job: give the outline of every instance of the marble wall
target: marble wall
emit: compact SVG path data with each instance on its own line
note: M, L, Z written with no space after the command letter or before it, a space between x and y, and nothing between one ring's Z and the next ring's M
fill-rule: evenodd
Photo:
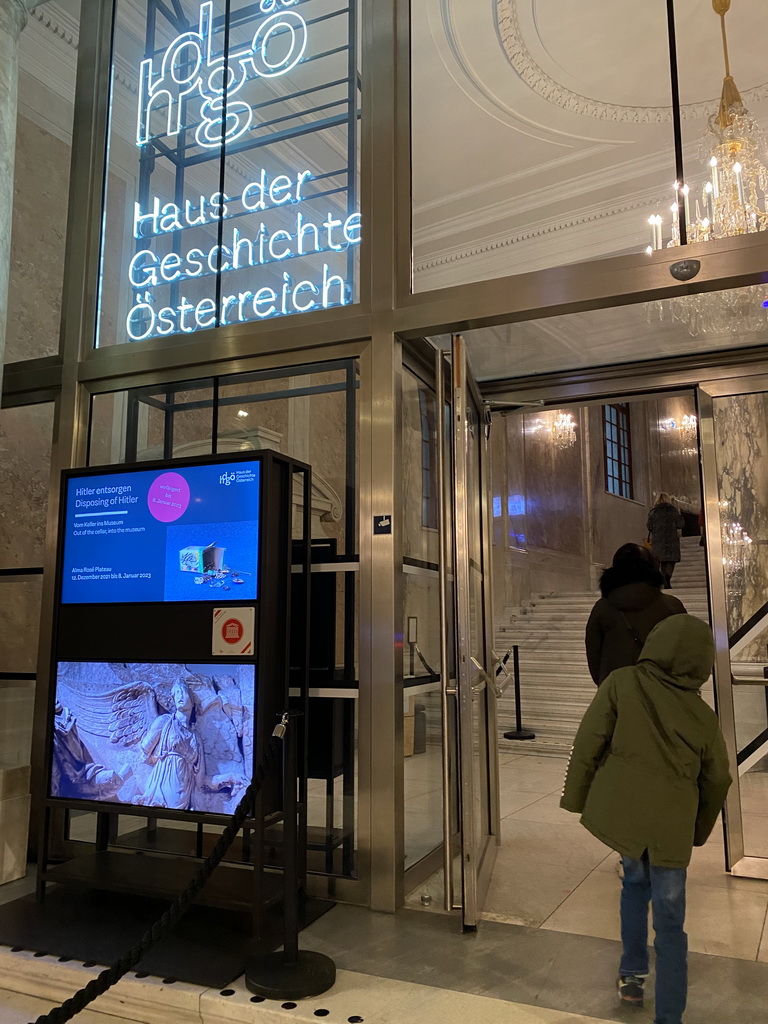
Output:
M0 410L0 568L29 568L42 566L46 527L53 419L53 403ZM36 671L37 647L42 587L42 576L30 576L18 581L0 581L0 664L5 672L31 673ZM16 751L9 752L6 745L18 733L25 735L31 727L31 698L24 697L5 710L14 712L13 727L0 743L0 762L17 756Z
M724 554L729 563L726 567L729 625L732 634L768 601L768 395L763 393L714 399L716 452L721 510L721 522L726 532L739 539L738 523L752 540L751 544L725 544ZM754 645L749 654L750 659L765 661L767 630L766 635Z
M19 116L17 123L17 142L6 349L5 360L9 362L55 354L58 350L67 217L70 153L70 146L24 116Z
M552 434L558 415L571 416L578 424L579 412L574 406L555 410L524 415L524 442L526 473L525 499L527 523L527 547L583 557L585 553L585 512L584 503L585 491L579 441L580 423L576 428L576 442L571 448L559 448Z
M670 494L684 511L698 512L701 506L701 492L699 458L697 439L682 429L685 417L696 418L695 402L693 396L676 396L657 400L655 404L657 414L654 430L657 440L659 467L658 481L660 489Z
M54 410L52 402L39 405L0 410L0 567L13 570L42 566L46 526ZM29 814L29 777L35 686L31 679L0 679L0 884L22 877L26 870L27 826ZM42 576L27 575L16 581L5 579L0 582L0 665L5 673L31 674L36 672L42 585Z
M37 405L0 410L0 568L42 566L46 525L54 409L53 402Z
M494 606L497 619L507 610L525 606L534 594L569 589L586 589L589 584L587 549L587 509L582 444L583 424L579 408L569 408L503 416L495 418L491 432L491 460L494 557ZM576 424L574 446L560 449L553 440L552 429L558 414L571 415Z

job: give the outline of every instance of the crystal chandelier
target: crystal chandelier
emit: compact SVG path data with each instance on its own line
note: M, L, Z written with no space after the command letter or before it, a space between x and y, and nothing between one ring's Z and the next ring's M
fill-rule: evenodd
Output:
M689 448L695 445L698 439L698 421L696 415L685 414L682 419L679 430L682 442Z
M723 563L727 590L729 598L739 597L744 594L746 587L747 570L752 556L752 540L735 517L735 509L733 500L722 500L720 504L721 530L723 554Z
M671 206L669 224L659 212L650 216L651 243L646 250L649 254L660 248L681 246L680 220L684 214L687 242L704 242L768 229L768 169L762 159L766 151L765 138L755 117L746 109L731 73L724 17L731 7L731 0L712 0L713 9L721 20L725 74L719 108L709 119L700 147L701 155L707 166L706 179L698 190L678 181L674 182L674 201ZM768 327L768 300L765 287L755 286L674 298L649 304L649 317L654 312L663 320L665 305L674 319L686 324L691 335L740 333L762 331Z
M698 453L698 420L696 415L688 414L684 414L680 422L672 418L661 421L659 425L662 431L677 431L679 435L680 440L683 445L682 452L684 454Z
M560 450L565 450L571 448L575 444L576 438L576 423L570 414L561 412L557 415L551 428L551 435L556 448Z

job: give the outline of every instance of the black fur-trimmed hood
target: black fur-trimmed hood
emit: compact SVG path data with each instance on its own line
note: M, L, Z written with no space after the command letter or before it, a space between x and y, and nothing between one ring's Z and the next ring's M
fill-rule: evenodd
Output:
M657 592L663 587L664 581L661 573L653 565L646 563L638 563L630 569L611 567L605 570L601 577L599 586L601 594L604 598L608 598L619 589L633 585L642 585L641 590L645 591L647 587ZM642 603L651 603L647 601Z

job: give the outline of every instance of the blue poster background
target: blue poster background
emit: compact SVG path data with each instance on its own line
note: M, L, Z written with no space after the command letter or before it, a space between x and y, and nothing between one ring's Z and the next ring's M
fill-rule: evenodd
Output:
M259 461L149 470L70 478L67 485L61 603L96 603L228 600L255 600L258 592L260 465ZM206 546L214 543L225 548L223 565L232 571L220 586L194 584L197 573L180 571L179 550L191 545ZM150 489L158 478L169 473L181 475L189 486L189 501L184 511L173 522L162 522L151 513L148 503ZM241 574L242 584L232 584L231 576Z

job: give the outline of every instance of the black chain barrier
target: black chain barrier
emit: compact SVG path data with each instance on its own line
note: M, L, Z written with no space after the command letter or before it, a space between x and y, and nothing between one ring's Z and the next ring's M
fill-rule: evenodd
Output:
M278 755L281 747L281 737L273 736L270 740L263 758L257 766L252 779L224 832L193 878L164 913L141 938L139 942L110 967L102 972L73 996L37 1019L33 1024L64 1024L78 1014L93 1001L112 987L143 959L146 954L166 933L170 931L188 910L232 844L250 811L254 800Z

